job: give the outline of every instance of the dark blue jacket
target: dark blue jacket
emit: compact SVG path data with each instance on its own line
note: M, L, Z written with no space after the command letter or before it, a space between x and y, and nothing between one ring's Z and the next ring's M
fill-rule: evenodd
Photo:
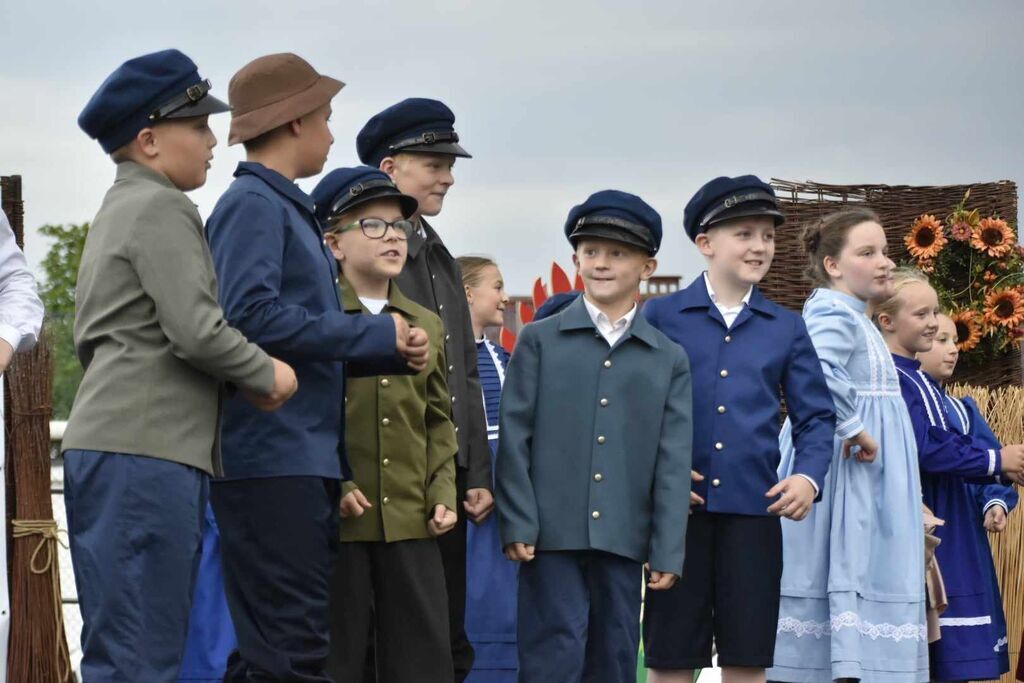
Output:
M218 275L220 300L228 322L271 355L288 363L295 369L299 385L297 393L277 412L260 411L239 395L226 402L222 433L225 479L240 479L298 475L339 478L349 473L344 453L345 361L358 361L363 365L359 375L409 371L396 351L394 323L390 316L348 315L341 310L337 263L324 242L312 199L287 178L257 163L242 162L235 173L235 180L218 202L205 227Z
M709 295L702 275L684 290L646 302L642 312L649 322L683 347L689 357L693 381L693 468L706 477L693 488L707 503L698 509L719 513L766 515L770 502L764 494L778 482L780 415L780 388L784 391L796 452L793 473L807 475L822 488L832 458L835 417L833 404L819 361L801 316L770 301L755 287L748 302L729 330Z

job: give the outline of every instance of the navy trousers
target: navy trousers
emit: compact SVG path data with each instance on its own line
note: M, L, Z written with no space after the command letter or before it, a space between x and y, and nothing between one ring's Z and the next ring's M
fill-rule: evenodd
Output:
M68 449L64 454L64 488L71 552L83 623L81 642L83 683L169 683L176 681L186 640L193 588L200 555L204 511L208 494L208 475L196 469L164 460L127 454Z
M641 590L643 578L642 565L634 560L599 551L538 551L533 561L522 564L519 572L518 614L519 683L633 683L636 679L637 657L640 633Z
M339 542L340 481L317 477L297 476L239 480L213 482L210 498L221 533L221 549L226 596L239 647L230 657L224 682L254 682L325 683L332 681L325 670L328 655L330 579L334 570Z

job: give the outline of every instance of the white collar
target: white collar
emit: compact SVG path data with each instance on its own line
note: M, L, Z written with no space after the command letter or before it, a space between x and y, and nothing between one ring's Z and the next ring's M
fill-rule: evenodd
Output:
M703 274L704 281L707 289L708 294L711 300L716 306L720 306L707 273L707 270ZM744 305L749 305L749 302L752 295L753 287L751 286L741 300L741 303L736 308L740 308Z
M589 301L585 295L582 296L586 308L591 319L599 329L606 326L609 329L616 329L629 326L635 317L638 310L636 302L630 310L618 320L613 323L606 314Z

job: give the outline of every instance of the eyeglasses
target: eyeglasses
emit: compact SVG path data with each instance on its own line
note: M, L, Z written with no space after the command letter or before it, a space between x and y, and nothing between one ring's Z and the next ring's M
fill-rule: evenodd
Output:
M365 218L358 221L333 229L328 232L339 233L359 228L366 237L372 239L382 239L386 234L389 227L393 229L397 238L403 241L407 240L416 227L414 221L403 219L391 222L376 218Z

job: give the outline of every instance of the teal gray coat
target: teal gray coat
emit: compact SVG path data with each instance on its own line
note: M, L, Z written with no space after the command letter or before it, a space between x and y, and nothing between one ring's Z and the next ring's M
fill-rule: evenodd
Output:
M685 352L638 315L614 348L597 332L581 296L560 314L523 328L506 373L500 412L501 440L497 456L496 497L503 545L519 542L535 545L539 551L596 549L650 564L653 570L681 574L689 506L692 433L690 368Z

